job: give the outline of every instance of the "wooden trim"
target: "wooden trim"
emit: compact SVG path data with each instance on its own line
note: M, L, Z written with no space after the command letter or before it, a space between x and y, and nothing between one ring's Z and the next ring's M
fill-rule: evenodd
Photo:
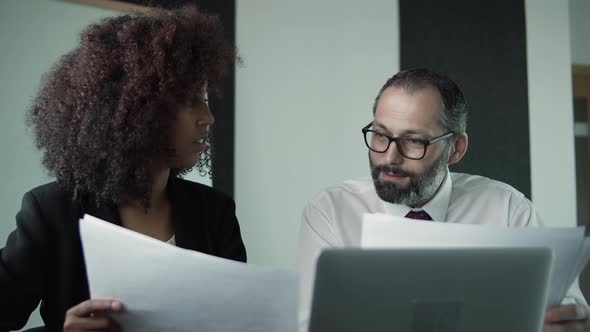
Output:
M574 97L587 98L590 100L590 66L586 65L573 65L572 67L573 93Z
M574 76L585 76L589 78L590 78L590 65L574 65L576 64L572 65L572 72Z
M152 10L152 8L145 6L118 1L112 0L60 0L62 1L74 3L83 5L87 5L105 9L113 10L122 12L141 13L150 13Z
M590 100L590 77L582 77L578 75L573 75L572 80L573 78L573 93L574 97L585 98L589 98Z

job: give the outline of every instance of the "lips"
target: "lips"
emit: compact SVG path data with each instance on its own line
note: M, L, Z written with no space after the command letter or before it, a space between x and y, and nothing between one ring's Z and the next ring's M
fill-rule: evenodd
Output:
M198 136L196 136L198 137L191 142L196 143L204 144L205 141L208 137L208 133L205 133Z
M381 165L376 167L373 171L376 177L378 176L382 181L393 182L405 182L411 176L397 165Z
M202 135L192 141L192 148L193 152L195 152L199 153L205 150L206 149L206 145L205 141L207 140L207 135L205 134L206 135Z
M384 178L393 179L401 179L407 177L407 175L396 173L384 171L381 172L381 173Z
M406 175L396 173L392 172L383 171L382 173L383 173L389 176L396 177L405 177Z
M401 169L400 167L392 165L381 165L375 167L375 170L386 175L396 177L407 177L411 175L407 172Z

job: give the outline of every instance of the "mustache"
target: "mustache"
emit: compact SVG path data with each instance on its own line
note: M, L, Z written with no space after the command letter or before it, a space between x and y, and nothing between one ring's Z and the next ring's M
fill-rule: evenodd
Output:
M385 172L394 173L397 175L410 177L415 175L415 174L404 170L400 167L395 165L375 165L373 169L375 173Z

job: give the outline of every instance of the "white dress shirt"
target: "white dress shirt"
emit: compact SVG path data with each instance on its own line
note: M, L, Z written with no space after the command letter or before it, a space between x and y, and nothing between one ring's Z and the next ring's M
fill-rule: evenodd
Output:
M363 213L385 213L403 217L412 209L408 206L388 203L378 197L371 178L353 179L322 191L305 207L302 218L299 247L300 299L300 321L303 331L307 330L315 270L316 261L322 249L328 247L360 247ZM521 193L507 184L484 177L446 171L447 175L442 185L434 197L422 207L435 221L471 224L494 224L509 227L533 227L540 226L541 222L531 202ZM570 289L564 303L576 302L588 306L576 281Z

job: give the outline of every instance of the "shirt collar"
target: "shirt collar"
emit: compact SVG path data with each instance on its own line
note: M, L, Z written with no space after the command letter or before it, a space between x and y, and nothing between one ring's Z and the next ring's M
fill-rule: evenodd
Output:
M405 205L395 204L383 201L384 207L386 212L394 216L404 217L411 210L424 210L431 216L433 220L442 222L445 221L448 208L451 196L452 184L452 180L449 171L447 167L445 178L441 186L433 198L429 201L421 208L413 209L410 207Z

